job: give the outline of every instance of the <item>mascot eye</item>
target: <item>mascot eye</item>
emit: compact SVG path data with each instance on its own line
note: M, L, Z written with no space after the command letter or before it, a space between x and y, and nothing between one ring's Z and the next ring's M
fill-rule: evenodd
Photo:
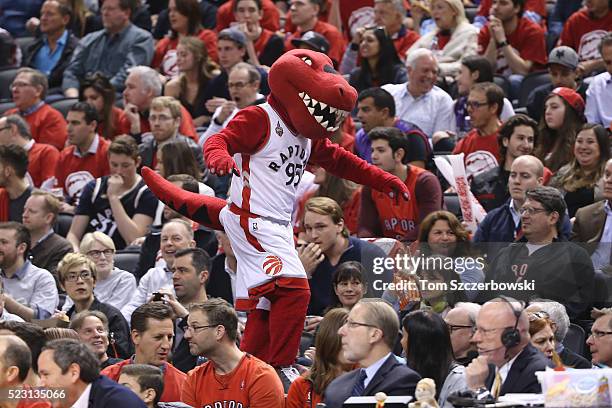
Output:
M308 57L303 57L301 58L307 65L312 66L312 60Z

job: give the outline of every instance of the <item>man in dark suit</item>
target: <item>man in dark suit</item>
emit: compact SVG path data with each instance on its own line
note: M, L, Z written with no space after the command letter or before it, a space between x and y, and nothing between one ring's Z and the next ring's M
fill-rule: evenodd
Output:
M135 394L127 388L105 377L100 375L98 360L85 344L72 339L62 339L49 342L43 349L38 359L38 365L41 382L41 386L49 388L56 388L65 391L64 397L58 400L57 407L62 408L72 407L107 408L129 407L138 408L146 408L144 402Z
M392 352L399 332L399 320L393 308L383 300L375 298L366 298L358 302L352 309L344 326L340 328L339 333L342 338L343 353L346 360L358 364L361 368L345 374L337 378L327 387L324 397L324 402L328 408L340 408L346 399L352 396L372 396L379 392L383 392L390 396L405 395L414 395L416 385L420 378L419 374L398 361Z
M521 305L513 299L505 298L496 298L484 304L479 312L476 322L476 330L472 339L476 344L479 356L466 367L466 382L469 388L476 390L486 388L495 398L508 393L541 393L541 387L534 373L545 370L546 366L552 366L551 362L540 352L531 345L528 334L529 326L529 320Z

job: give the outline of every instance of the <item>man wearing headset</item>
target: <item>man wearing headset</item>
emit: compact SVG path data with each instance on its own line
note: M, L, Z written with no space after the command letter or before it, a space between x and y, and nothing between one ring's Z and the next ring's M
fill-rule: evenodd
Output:
M541 393L541 387L534 373L545 370L545 366L552 366L551 362L540 352L531 345L529 339L529 320L520 303L510 298L501 297L491 300L483 305L476 320L476 330L471 340L476 344L479 356L468 365L465 372L467 386L473 390L487 390L495 398L508 393Z

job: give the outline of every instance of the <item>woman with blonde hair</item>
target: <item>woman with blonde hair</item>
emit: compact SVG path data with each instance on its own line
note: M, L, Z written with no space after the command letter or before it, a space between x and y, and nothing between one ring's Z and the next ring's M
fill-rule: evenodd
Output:
M314 407L321 402L327 386L337 377L353 369L353 364L346 360L343 353L341 339L338 331L347 321L349 312L341 307L329 311L320 323L316 334L313 364L311 369L295 380L290 386L285 404L285 408L309 408Z

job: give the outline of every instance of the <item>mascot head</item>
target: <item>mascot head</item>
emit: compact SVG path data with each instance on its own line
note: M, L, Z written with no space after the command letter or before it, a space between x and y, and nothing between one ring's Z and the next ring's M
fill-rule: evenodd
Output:
M286 52L273 64L269 73L269 85L273 96L286 110L292 125L301 135L311 139L320 139L330 137L339 127L344 119L354 107L357 99L357 93L338 72L334 70L331 60L324 54L308 50L297 49Z

